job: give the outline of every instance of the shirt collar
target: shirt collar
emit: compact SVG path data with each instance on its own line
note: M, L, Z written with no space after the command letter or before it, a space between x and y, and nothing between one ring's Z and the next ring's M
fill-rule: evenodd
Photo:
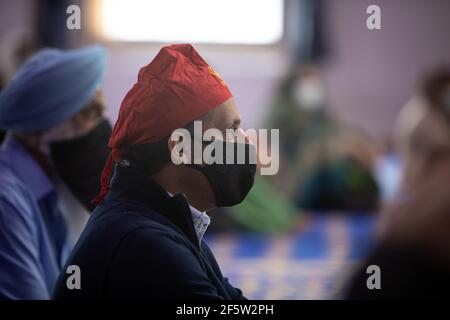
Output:
M211 219L205 212L202 212L195 208L190 205L189 206L192 217L195 230L199 241L201 242L202 239L209 225L210 225ZM174 196L169 192L167 193L171 196Z
M15 138L10 134L8 134L5 139L1 147L1 159L3 159L14 173L30 190L34 196L38 200L51 193L55 192L54 186L46 174L27 151L20 141Z
M205 212L201 212L195 208L191 206L190 207L191 211L194 225L200 243L202 239L209 225L210 225L211 219Z

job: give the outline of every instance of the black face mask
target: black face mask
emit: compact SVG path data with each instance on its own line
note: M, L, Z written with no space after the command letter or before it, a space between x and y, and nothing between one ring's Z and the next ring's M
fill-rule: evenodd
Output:
M81 203L90 211L94 210L95 205L91 204L91 200L100 192L100 180L103 168L110 153L108 142L112 132L111 124L106 119L84 136L73 139L50 143L50 152L53 163L57 171L70 190Z
M251 144L246 144L222 141L215 141L211 143L223 143L223 156L224 154L223 164L189 164L191 168L198 170L204 174L208 180L212 188L215 198L217 207L221 207L232 206L238 204L244 200L254 183L254 179L256 171L256 164L250 163L249 159L256 159L256 147ZM245 149L245 164L237 163L237 150L242 147ZM234 149L234 160L232 164L226 164L226 154L232 149Z

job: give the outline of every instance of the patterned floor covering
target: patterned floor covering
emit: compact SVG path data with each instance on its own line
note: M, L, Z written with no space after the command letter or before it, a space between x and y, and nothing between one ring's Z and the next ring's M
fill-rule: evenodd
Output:
M308 216L303 219L301 230L293 234L271 236L249 233L208 235L206 240L214 252L224 274L234 286L241 288L246 296L251 299L335 299L340 297L347 279L351 273L368 253L373 243L374 215L321 214Z

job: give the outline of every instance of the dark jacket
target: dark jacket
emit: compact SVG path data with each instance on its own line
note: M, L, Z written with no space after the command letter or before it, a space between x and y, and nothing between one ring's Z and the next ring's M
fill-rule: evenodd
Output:
M58 280L54 293L54 299L134 298L141 299L245 299L240 290L232 287L222 275L219 267L211 251L204 241L199 242L194 227L190 208L184 196L180 194L170 197L167 192L145 175L131 168L126 168L116 164L110 184L110 191L105 199L93 212ZM68 289L66 283L71 274L66 272L68 265L77 265L81 272L81 289Z

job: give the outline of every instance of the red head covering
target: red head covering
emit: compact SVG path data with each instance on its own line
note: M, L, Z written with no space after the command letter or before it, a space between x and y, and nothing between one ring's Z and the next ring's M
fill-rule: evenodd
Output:
M163 47L152 61L138 72L138 80L127 94L122 102L119 112L118 119L114 127L109 143L112 152L104 168L101 180L102 187L99 195L92 202L98 205L106 195L109 189L109 179L113 162L121 158L121 151L128 146L138 144L143 144L156 142L168 136L176 129L182 127L223 103L232 96L230 91L225 83L221 78L204 60L190 44L180 44Z

